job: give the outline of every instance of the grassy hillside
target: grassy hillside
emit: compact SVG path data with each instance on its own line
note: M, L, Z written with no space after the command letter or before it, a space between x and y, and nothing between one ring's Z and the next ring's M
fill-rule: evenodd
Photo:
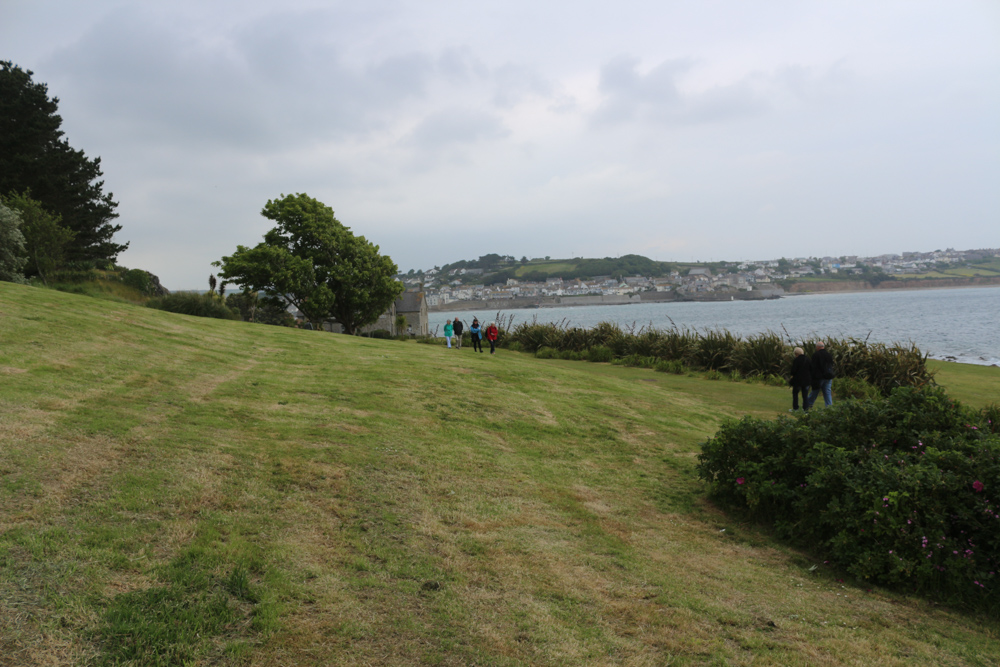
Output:
M1000 662L1000 625L995 620L966 616L894 593L857 587L814 555L793 551L708 505L692 469L698 446L728 416L784 414L789 402L788 390L580 362L546 361L503 351L496 355L185 316L0 282L0 664L109 664L342 665L371 664L595 665L730 664L785 665L886 664L986 665ZM952 382L973 397L979 380L965 374ZM977 369L993 383L997 369Z
M577 279L587 279L599 276L617 277L638 275L647 276L664 276L675 270L685 273L692 268L708 268L716 272L721 270L726 262L692 263L664 262L654 260L638 255L629 255L610 258L533 259L523 264L516 262L483 264L483 261L461 261L441 267L446 272L453 268L482 268L486 271L481 278L484 284L501 284L512 278L528 281L543 281L548 278Z

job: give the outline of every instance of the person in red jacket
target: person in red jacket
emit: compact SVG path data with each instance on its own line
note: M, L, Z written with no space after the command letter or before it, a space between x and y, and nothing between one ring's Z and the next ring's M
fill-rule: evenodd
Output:
M487 327L485 331L485 337L489 342L491 350L491 355L495 353L495 347L496 341L498 337L498 329L495 323L491 322Z

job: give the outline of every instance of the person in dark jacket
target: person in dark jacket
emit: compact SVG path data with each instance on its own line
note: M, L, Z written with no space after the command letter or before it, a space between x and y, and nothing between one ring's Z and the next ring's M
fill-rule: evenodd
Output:
M811 359L811 367L812 391L809 397L806 409L812 406L822 390L826 406L832 405L832 381L835 374L833 357L825 348L825 343L821 341L816 343L816 350Z
M461 349L464 326L458 317L455 317L453 324L453 330L456 346L457 349Z
M470 327L470 339L471 337L474 353L477 349L481 354L483 351L481 342L482 332L480 324L477 318L474 318L471 326Z
M790 384L793 392L792 408L791 412L799 409L798 398L801 393L803 411L804 410L808 411L810 406L808 398L812 382L811 377L811 361L809 356L805 354L803 348L797 346L794 350L794 359L792 363Z

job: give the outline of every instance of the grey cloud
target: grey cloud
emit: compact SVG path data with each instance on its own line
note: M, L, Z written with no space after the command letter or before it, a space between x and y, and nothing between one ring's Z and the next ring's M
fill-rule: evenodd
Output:
M434 69L430 58L421 54L407 54L409 55L391 57L369 68L370 81L384 91L387 97L406 97L413 96L418 97L424 94L427 81Z
M637 120L683 124L712 122L757 114L768 107L747 80L725 86L717 86L698 93L682 93L677 86L677 78L693 69L693 62L688 59L667 60L642 75L638 70L638 59L619 57L609 62L601 69L598 88L604 99L592 118L598 124L614 124Z
M494 104L502 108L508 108L512 107L529 97L536 96L547 98L553 96L554 88L552 83L541 76L534 70L529 67L507 64L496 69L493 75L496 87L493 99Z
M364 68L348 68L334 46L324 43L321 21L312 15L293 15L257 22L222 43L202 44L147 21L136 11L122 13L99 24L78 43L56 56L56 66L67 75L67 86L96 113L109 114L116 122L114 132L144 139L158 138L165 141L229 147L238 150L290 148L353 133L373 131L383 127L408 101L422 96L433 68L429 58L416 54L391 57Z
M797 97L804 100L826 99L832 96L842 94L859 83L855 72L850 68L845 60L841 59L829 66L821 68L796 65L787 66L779 69L774 75L774 79L777 84Z
M495 114L472 109L454 108L433 113L424 118L409 136L408 142L424 149L434 149L506 137L510 133Z
M483 84L493 87L492 103L499 108L508 109L531 97L552 97L555 90L553 83L538 73L536 69L521 64L507 63L491 69L474 55L468 47L457 49L447 49L437 60L437 73L445 80L457 87L467 87Z
M442 75L444 79L454 84L467 84L479 80L486 80L489 76L489 70L479 59L474 56L468 47L446 49L437 60L437 71Z
M769 108L767 104L747 82L741 82L733 85L715 87L689 98L683 112L678 116L681 121L690 123L713 122L753 116L763 112Z

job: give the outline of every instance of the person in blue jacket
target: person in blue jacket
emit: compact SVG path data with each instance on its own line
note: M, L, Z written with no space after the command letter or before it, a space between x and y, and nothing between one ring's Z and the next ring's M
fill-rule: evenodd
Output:
M453 326L450 320L445 323L443 330L444 336L446 339L447 347L450 349L452 346L451 341L453 334Z
M472 342L474 353L477 349L481 354L483 351L481 341L481 337L482 333L480 324L477 318L474 318L472 324L469 329L469 331Z

